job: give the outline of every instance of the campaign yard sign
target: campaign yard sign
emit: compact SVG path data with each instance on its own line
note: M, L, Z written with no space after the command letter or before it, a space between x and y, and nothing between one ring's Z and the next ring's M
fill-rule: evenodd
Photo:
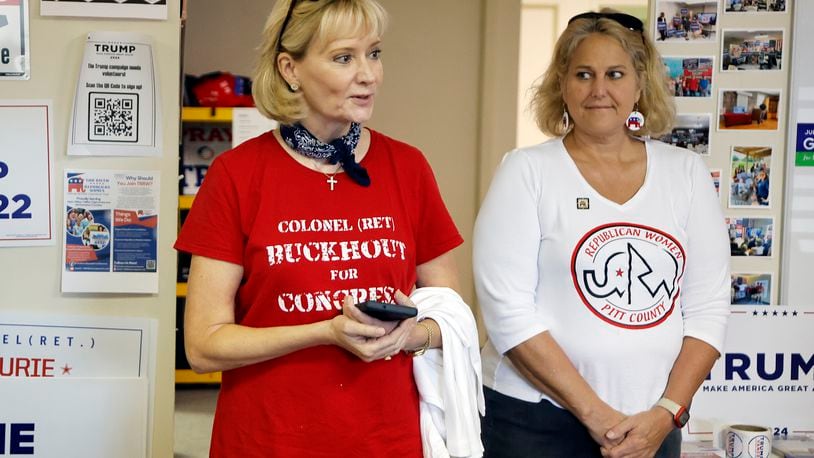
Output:
M796 149L795 165L799 167L814 167L814 124L808 123L799 123L797 126Z
M145 457L149 442L150 386L154 381L156 321L152 319L50 314L44 315L4 310L0 325L0 456L28 455L47 457Z
M695 396L691 408L692 417L683 436L689 440L720 440L721 429L732 424L753 424L767 427L780 438L814 432L814 332L814 307L772 306L732 306L724 352Z

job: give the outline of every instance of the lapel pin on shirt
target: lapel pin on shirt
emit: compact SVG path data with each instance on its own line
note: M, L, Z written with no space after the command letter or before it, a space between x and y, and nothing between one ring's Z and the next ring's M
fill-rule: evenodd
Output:
M576 200L576 208L579 210L586 210L590 209L590 203L589 198L585 197L578 197Z

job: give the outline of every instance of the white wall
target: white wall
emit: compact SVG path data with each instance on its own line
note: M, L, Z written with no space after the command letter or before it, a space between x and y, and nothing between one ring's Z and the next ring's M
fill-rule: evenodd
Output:
M567 2L556 0L522 0L520 36L520 49L516 116L517 120L516 146L527 146L545 141L548 137L541 132L535 123L533 114L528 109L532 94L531 90L548 67L556 41L567 25L567 21L575 15L587 11L597 11L603 7L611 7L618 10L635 13L639 9L647 8L648 0L616 0L611 3L598 0L571 0Z

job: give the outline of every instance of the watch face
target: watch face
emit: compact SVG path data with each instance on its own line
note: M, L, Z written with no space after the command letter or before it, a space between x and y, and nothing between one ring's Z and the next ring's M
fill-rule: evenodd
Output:
M678 416L676 419L677 423L682 427L686 425L686 424L689 420L690 416L689 412L687 410L683 410Z

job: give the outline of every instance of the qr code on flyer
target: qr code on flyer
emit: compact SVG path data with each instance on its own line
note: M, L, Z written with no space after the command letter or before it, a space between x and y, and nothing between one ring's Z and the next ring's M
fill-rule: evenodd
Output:
M137 142L138 138L137 126L138 116L138 94L106 93L90 92L89 108L90 106L88 140L93 141Z

